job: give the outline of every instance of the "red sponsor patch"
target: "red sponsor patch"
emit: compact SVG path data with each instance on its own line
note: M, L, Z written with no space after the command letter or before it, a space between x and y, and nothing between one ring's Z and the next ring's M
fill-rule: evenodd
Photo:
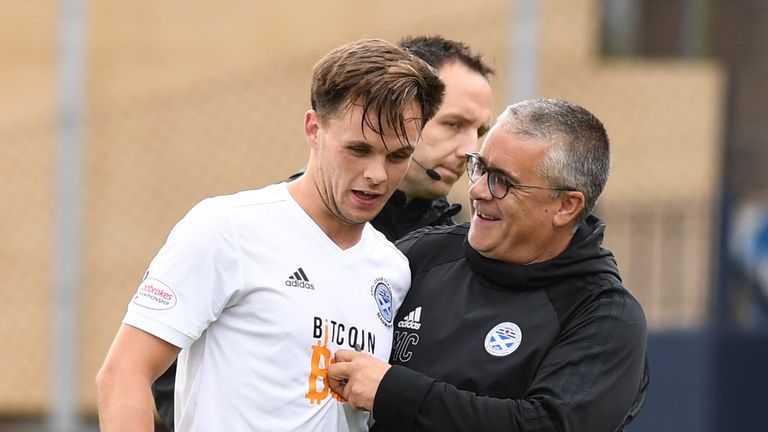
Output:
M133 303L146 308L156 310L165 310L173 308L177 303L177 297L173 291L169 287L159 280L152 278L146 278L139 287L136 294L133 299Z

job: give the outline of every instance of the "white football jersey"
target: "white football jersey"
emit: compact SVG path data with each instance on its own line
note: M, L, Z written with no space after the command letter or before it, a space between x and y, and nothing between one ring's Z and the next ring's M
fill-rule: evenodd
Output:
M250 191L207 199L198 204L173 228L166 242L152 262L129 307L123 322L152 334L182 348L178 363L175 398L176 432L201 431L367 431L368 413L354 409L328 389L326 370L337 349L359 349L387 362L392 344L392 320L411 282L407 259L368 223L358 244L343 251L333 243L293 199L284 183Z

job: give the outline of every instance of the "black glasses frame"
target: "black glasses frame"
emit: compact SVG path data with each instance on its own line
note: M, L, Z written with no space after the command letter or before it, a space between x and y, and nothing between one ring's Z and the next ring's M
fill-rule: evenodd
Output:
M467 161L466 167L468 179L472 183L477 182L486 174L489 191L494 198L498 199L502 199L507 196L510 188L519 189L538 189L556 191L577 191L577 189L571 188L560 188L530 185L516 183L510 180L503 172L487 168L480 157L479 153L466 153ZM498 184L504 184L504 192L500 193L495 189ZM480 174L477 173L479 167Z

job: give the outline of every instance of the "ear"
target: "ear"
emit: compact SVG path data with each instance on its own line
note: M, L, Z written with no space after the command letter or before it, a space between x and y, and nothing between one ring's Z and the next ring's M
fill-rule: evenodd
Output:
M312 110L308 110L305 114L304 125L304 132L305 138L308 144L315 150L318 146L318 136L320 128L319 118L316 111Z
M579 191L566 191L558 199L560 205L554 215L553 221L554 225L559 227L568 225L575 221L577 217L584 208L585 204L585 198L583 193Z

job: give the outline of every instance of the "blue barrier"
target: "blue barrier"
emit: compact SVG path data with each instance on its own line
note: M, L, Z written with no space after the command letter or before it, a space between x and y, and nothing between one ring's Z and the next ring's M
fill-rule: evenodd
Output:
M649 357L651 365L651 385L645 407L631 425L627 428L627 432L717 432L768 431L768 422L765 411L768 406L768 331L743 331L732 329L704 328L690 331L669 331L653 333L649 337Z

